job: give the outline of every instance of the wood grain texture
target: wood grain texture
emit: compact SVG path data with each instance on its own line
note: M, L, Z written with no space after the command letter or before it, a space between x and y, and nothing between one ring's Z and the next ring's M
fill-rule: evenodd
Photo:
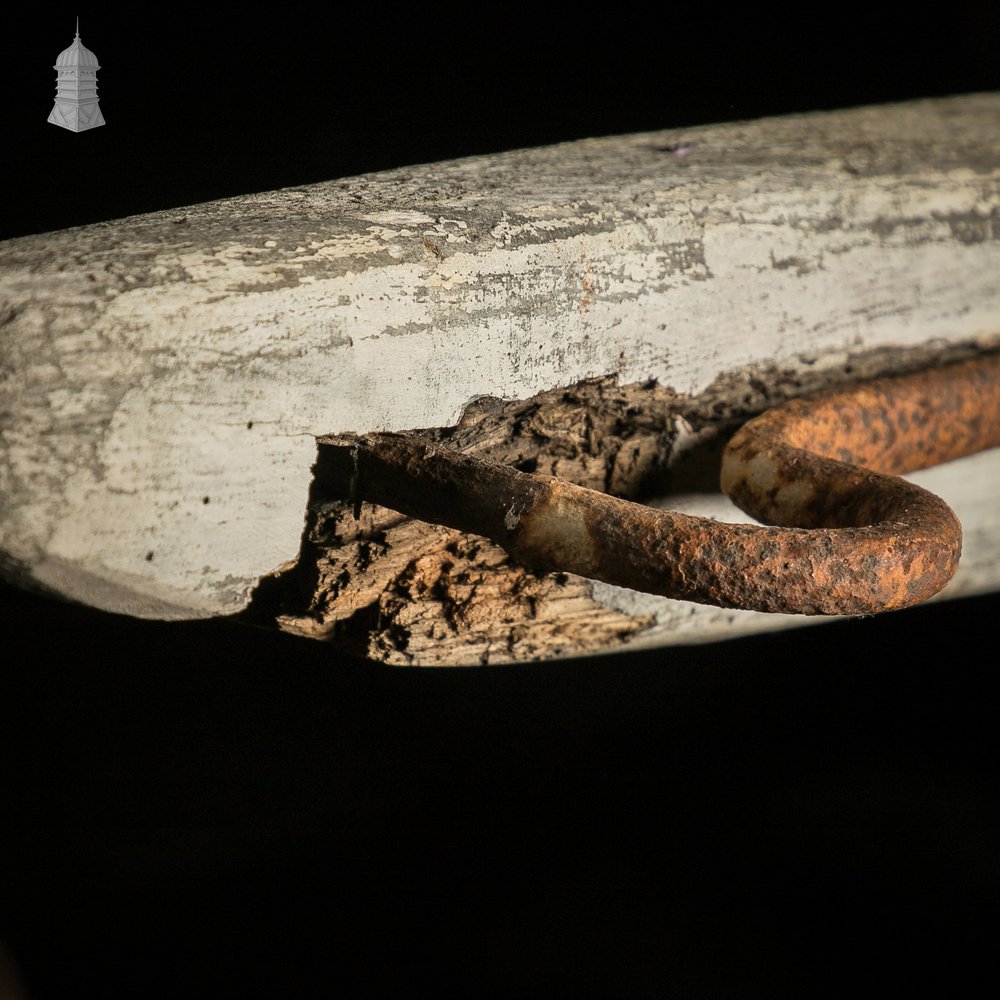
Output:
M317 434L450 426L480 395L513 400L599 376L637 384L652 379L691 399L756 364L836 370L850 350L992 343L1000 328L1000 95L974 96L605 139L419 167L228 200L7 242L0 247L0 405L4 414L0 460L0 551L6 574L109 609L150 616L196 617L230 613L245 607L260 579L298 558Z
M487 538L414 520L372 502L354 506L321 437L302 550L294 567L268 581L246 613L250 620L332 643L395 665L482 665L704 641L807 624L803 617L725 609L642 593L565 573L538 575L528 571ZM751 520L719 490L723 446L737 423L771 406L835 386L847 386L879 375L928 370L944 357L960 358L977 352L973 345L950 344L904 350L878 349L848 354L838 365L802 362L802 367L753 366L719 380L698 397L683 397L654 382L622 386L611 379L596 379L520 401L480 399L454 428L417 430L431 452L438 445L468 455L681 512L735 523ZM1000 449L911 475L953 504L965 526L966 552L957 574L941 596L959 596L996 588L1000 553ZM399 496L404 510L412 498Z

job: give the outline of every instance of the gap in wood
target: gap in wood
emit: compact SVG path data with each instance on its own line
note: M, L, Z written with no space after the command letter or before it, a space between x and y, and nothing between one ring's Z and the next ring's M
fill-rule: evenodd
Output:
M409 519L387 508L364 503L357 520L349 498L325 496L318 474L312 484L300 556L294 567L263 579L242 619L325 640L363 656L394 665L480 665L608 652L626 647L654 624L652 616L629 614L594 599L590 581L567 574L536 575L513 562L501 548L480 537ZM557 476L577 484L637 500L683 493L718 493L718 471L724 442L741 422L784 400L886 374L898 374L971 356L991 346L977 340L960 343L929 343L918 348L882 348L823 357L799 356L784 364L759 365L721 375L697 397L684 396L653 381L620 386L612 375L545 391L523 401L482 397L470 402L457 426L413 431L429 441L528 471Z

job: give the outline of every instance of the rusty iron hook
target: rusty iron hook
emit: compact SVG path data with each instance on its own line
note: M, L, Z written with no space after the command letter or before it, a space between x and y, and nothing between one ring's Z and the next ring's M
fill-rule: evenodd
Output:
M341 497L367 500L411 516L488 537L535 571L570 572L632 589L717 606L800 614L867 614L914 605L938 592L954 575L961 549L961 526L952 509L937 496L897 476L1000 444L1000 353L925 371L880 379L780 405L747 422L730 441L723 456L721 486L731 499L763 525L730 524L641 505L547 476L519 472L510 466L482 461L407 434L330 435L319 439L323 481Z

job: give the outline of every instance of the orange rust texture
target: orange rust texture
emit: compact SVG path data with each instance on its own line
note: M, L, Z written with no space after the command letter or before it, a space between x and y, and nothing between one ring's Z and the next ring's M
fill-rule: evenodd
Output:
M955 572L961 547L961 528L953 512L937 497L900 479L818 455L789 441L818 444L825 452L854 460L857 453L871 462L904 470L1000 443L1000 359L991 357L821 397L814 405L799 401L748 423L730 442L723 461L722 486L750 515L785 527L730 525L646 507L555 479L472 458L412 435L383 434L321 438L323 475L336 491L350 487L375 504L398 506L407 514L485 536L537 571L568 571L641 591L721 606L807 614L871 613L916 604L940 590ZM942 412L965 423L962 429L933 429Z
M771 530L766 551L743 539L733 544L759 560L760 609L839 614L875 612L916 604L940 590L956 571L961 549L961 526L951 509L939 498L895 476L1000 445L1000 354L889 379L880 379L812 399L791 401L749 422L729 443L723 462L722 485L733 500L756 519L773 524L811 529L802 553L797 535Z
M905 378L880 378L858 384L847 391L828 392L811 398L791 401L758 417L754 423L757 439L778 442L889 475L898 475L935 465L997 445L1000 432L1000 354L913 372Z
M534 573L484 537L415 520L397 512L409 487L397 485L387 507L364 501L355 520L353 502L333 484L323 484L321 459L310 500L302 552L295 567L262 583L247 618L331 641L372 658L396 664L478 664L574 655L620 648L652 625L652 619L621 613L592 600L589 582L574 575ZM479 399L470 404L458 426L412 432L428 442L524 471L541 473L619 497L662 496L674 489L710 490L717 484L722 442L733 427L766 409L811 392L893 372L919 371L939 360L981 356L984 345L929 343L913 350L882 349L846 355L837 366L804 356L785 366L750 367L723 374L698 397L682 397L654 383L619 386L613 376L551 390L525 400ZM788 559L765 545L756 571L743 586L759 605L777 585ZM688 573L685 586L711 588L712 575ZM684 555L677 545L661 544L664 560ZM874 449L877 454L889 454L888 431Z

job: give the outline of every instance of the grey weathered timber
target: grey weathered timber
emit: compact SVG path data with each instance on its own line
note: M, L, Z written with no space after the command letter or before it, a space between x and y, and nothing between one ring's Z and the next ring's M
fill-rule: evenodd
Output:
M480 396L517 399L589 378L615 375L622 385L655 379L689 399L754 366L789 372L841 370L852 352L973 349L997 343L1000 325L1000 97L988 94L586 141L410 168L236 198L0 243L0 568L8 578L33 583L97 606L152 617L207 617L240 611L261 579L297 560L319 434L449 426ZM593 594L611 606L638 600L595 584ZM978 589L1000 583L994 567L979 578Z

